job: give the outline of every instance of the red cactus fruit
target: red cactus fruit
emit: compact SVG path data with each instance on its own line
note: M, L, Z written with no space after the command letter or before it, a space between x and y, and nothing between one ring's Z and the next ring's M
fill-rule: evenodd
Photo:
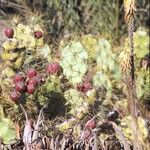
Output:
M41 38L43 35L44 34L40 31L36 31L34 34L37 39Z
M21 93L26 91L26 86L24 82L17 82L15 85L15 90Z
M35 88L38 84L37 75L36 77L30 78L28 82L28 85L32 85L31 84L35 86Z
M60 65L59 64L55 62L56 63L52 63L48 64L48 66L46 68L46 72L51 75L54 75L58 74L58 73L60 69Z
M36 86L33 84L28 84L27 87L27 93L30 94L34 94L34 93L36 90Z
M12 38L14 34L14 30L11 28L6 28L4 32L5 32L5 34L8 38Z
M32 78L36 76L37 76L37 72L36 69L31 68L31 69L28 70L27 73L28 78Z
M17 74L13 76L13 79L14 83L21 82L25 80L25 77L21 74Z
M16 91L15 90L11 92L10 95L10 99L15 102L17 102L19 100L20 96L20 94Z
M85 93L89 91L91 88L91 84L88 82L83 82L85 83L79 82L81 83L77 83L76 87L78 91Z

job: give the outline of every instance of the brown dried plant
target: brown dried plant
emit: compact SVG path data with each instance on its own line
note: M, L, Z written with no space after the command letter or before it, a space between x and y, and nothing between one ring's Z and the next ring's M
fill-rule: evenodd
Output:
M133 19L135 12L136 8L135 7L135 0L124 0L124 5L125 15L124 15L126 23L128 23Z
M133 149L136 150L141 150L145 149L141 146L144 146L142 142L139 140L139 136L141 136L138 124L138 105L135 88L135 72L134 55L134 40L133 36L134 32L134 21L135 9L136 11L135 5L136 1L134 0L124 0L124 7L125 13L124 18L125 16L125 22L127 23L128 27L128 32L130 48L130 53L129 57L130 61L130 70L129 68L130 73L127 74L125 82L126 84L127 90L127 94L129 109L132 119L132 134L134 139L133 142Z

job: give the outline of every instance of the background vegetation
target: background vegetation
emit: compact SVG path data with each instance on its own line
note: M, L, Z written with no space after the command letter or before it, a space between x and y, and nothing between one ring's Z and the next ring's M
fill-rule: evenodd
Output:
M130 81L127 77L130 66L130 42L128 38L127 26L124 20L124 9L122 0L53 0L15 0L5 1L0 1L0 27L3 21L5 25L11 27L14 31L13 38L9 39L2 33L0 45L1 49L0 66L0 131L0 135L2 146L9 149L11 145L15 149L20 149L24 146L28 147L28 141L24 141L24 137L27 133L31 137L32 145L42 143L40 148L51 144L51 149L57 149L77 145L81 149L86 147L91 148L95 148L95 144L93 144L93 138L96 136L99 149L103 148L113 150L125 149L127 150L132 149L134 138L132 132L133 127L131 127L132 117L128 100L130 93L129 87ZM135 63L136 97L138 105L138 115L137 123L139 127L138 135L144 149L148 148L150 140L149 128L150 124L150 100L149 87L150 83L149 78L150 64L149 41L149 11L150 5L148 0L137 0L136 7L137 9L134 22ZM30 80L27 71L32 68L36 69L38 76L38 83L34 92L30 91L21 91L17 102L12 101L11 93L16 87L16 83L13 82L13 76L21 72L26 79L23 82L27 88ZM42 32L42 37L38 38L35 35L36 30ZM47 140L45 145L40 141ZM33 121L35 132L32 133L33 125ZM98 135L95 135L95 130L97 130ZM37 135L37 129L41 134ZM26 129L28 122L30 126Z

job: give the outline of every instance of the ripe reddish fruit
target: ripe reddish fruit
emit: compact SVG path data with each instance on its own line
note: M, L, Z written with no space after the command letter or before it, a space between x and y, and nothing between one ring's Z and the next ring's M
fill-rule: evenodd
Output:
M34 34L37 39L41 38L43 35L44 34L40 31L36 31Z
M15 85L15 90L21 93L24 92L25 92L26 88L26 85L22 82L17 82Z
M20 96L20 94L16 91L12 91L10 94L10 99L15 102L17 102L19 100Z
M27 87L27 93L30 94L34 94L35 90L36 90L36 86L33 84L28 84Z
M29 78L28 85L32 85L31 84L35 86L35 88L38 84L38 82L37 77L34 77L30 79Z
M85 125L85 129L93 129L97 126L96 125L94 118L93 118L89 120L88 120Z
M17 74L13 76L13 79L14 83L21 82L25 80L25 77L21 74Z
M88 82L86 82L83 84L84 88L84 92L86 92L90 90L91 88L91 84Z
M76 87L78 91L83 91L84 89L83 83L77 83Z
M48 66L46 68L46 72L51 75L55 75L58 74L58 73L60 69L60 65L57 63L52 63L48 64Z
M91 84L88 82L81 83L83 82L79 83L77 83L77 87L76 85L77 90L85 93L89 91L91 88Z
M34 69L32 68L27 71L27 75L29 78L33 78L33 77L37 76L37 71Z
M5 32L5 34L8 38L12 38L14 34L14 30L11 28L6 28L4 32Z

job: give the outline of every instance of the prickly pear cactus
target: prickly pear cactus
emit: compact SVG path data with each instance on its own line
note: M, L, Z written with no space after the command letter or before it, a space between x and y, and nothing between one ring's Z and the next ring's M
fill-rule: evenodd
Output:
M7 28L3 31L5 36L5 40L2 44L2 48L0 58L1 65L0 68L1 75L0 73L0 86L2 90L0 99L3 104L4 108L6 106L11 107L16 105L13 101L10 101L10 92L14 87L13 81L12 78L17 72L26 72L30 67L35 68L42 70L45 66L44 66L51 58L51 52L48 45L44 43L43 31L39 25L37 24L33 26L31 26L20 23L17 22L12 25L14 27L10 28L11 27Z
M42 33L43 32L39 25L35 25L34 27L30 27L26 25L19 23L12 29L14 33L13 37L11 38L9 38L3 43L2 48L3 46L3 51L1 55L2 60L5 62L5 66L6 65L13 69L17 70L21 68L25 63L28 63L28 61L31 57L31 62L33 58L36 57L37 51L37 49L44 47L44 41L43 36L39 38L36 38L35 36L35 32L37 31ZM28 52L30 51L30 56L29 56ZM47 48L48 50L48 51L50 50L46 47L45 49ZM44 55L42 52L41 55ZM31 55L32 53L32 57ZM27 56L28 54L28 58ZM38 52L39 54L39 51Z
M51 99L49 98L51 95L50 93L54 91L60 93L62 92L61 83L60 84L60 79L54 76L50 76L52 77L50 78L40 87L39 88L38 92L37 93L37 97L39 103L41 103L39 104L43 106L48 103ZM48 93L50 94L45 94Z
M147 33L144 28L140 28L135 32L134 36L135 46L135 53L137 58L142 58L149 53L149 37Z
M108 103L110 98L112 94L112 85L111 81L107 75L101 72L96 72L96 73L93 78L93 82L94 86L99 87L103 87L107 90L105 100L106 105Z
M99 87L104 87L106 90L106 96L104 102L106 104L108 104L112 95L112 90L115 82L119 83L121 78L121 73L116 57L117 59L117 54L114 54L114 53L111 48L110 42L105 39L99 39L98 42L96 49L96 57L97 67L98 67L97 71L93 77L93 82L94 86Z
M136 84L137 84L136 87L137 97L141 99L142 100L149 100L150 96L149 91L150 81L150 77L149 70L145 71L141 70L137 73Z
M96 50L97 56L96 54L97 58L96 59L97 63L100 68L101 69L105 71L110 70L112 70L110 71L114 70L114 59L111 59L114 57L111 50L111 46L109 42L110 41L108 41L105 39L100 39L99 38L98 43Z
M86 49L88 53L89 59L90 61L95 60L96 56L96 49L97 43L97 39L92 36L91 34L86 34L88 35L83 35L81 38L81 42Z
M69 81L73 84L77 83L82 81L83 77L85 74L87 70L87 64L88 54L80 42L72 42L70 43L66 46L66 47L62 49L62 57L60 63L60 64L63 69L63 73Z
M14 124L11 122L12 121L6 118L0 118L0 132L1 130L0 134L0 138L1 138L3 143L6 144L12 144L16 142L16 139L15 141L16 137L16 132L15 131Z
M88 105L83 99L80 93L80 92L75 89L70 89L66 91L65 90L64 96L66 100L66 105L70 106L70 111L69 113L76 116L77 117L81 117L79 116L83 114L86 113L87 109L87 105Z
M147 30L143 28L139 28L134 34L134 38L135 50L135 55L137 59L143 58L144 57L149 54L149 37L146 31ZM129 51L129 46L130 48L129 41L128 39L127 39L125 39L124 49L127 51Z
M109 89L111 89L111 83L108 77L104 74L100 72L98 72L94 75L93 80L94 85L98 87L99 86L104 86L108 88Z

